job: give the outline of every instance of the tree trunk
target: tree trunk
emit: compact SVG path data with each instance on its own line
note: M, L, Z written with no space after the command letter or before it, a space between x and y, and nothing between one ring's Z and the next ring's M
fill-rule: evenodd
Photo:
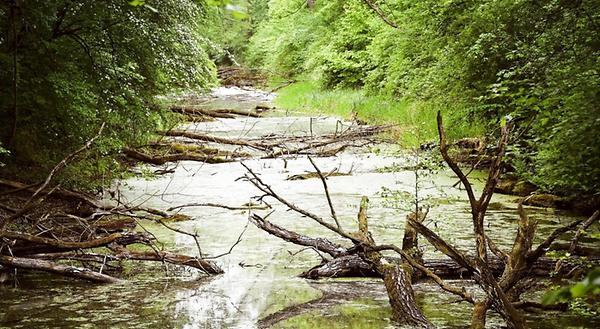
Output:
M72 277L100 283L116 283L122 281L118 279L104 274L97 273L88 269L64 265L44 260L5 256L0 256L0 264L4 266L8 267L40 271L58 274L69 277Z
M403 324L411 325L423 328L435 328L425 317L417 306L414 297L414 292L412 288L410 277L400 265L388 265L383 272L384 281L391 306L393 311L394 319Z

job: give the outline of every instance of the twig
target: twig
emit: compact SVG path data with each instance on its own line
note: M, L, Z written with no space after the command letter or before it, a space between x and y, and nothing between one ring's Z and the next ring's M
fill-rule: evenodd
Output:
M357 239L353 236L345 232L340 230L335 226L328 223L324 219L317 215L296 206L290 202L283 198L272 190L270 186L263 182L257 174L244 163L242 161L240 165L244 166L251 176L252 177L247 177L247 180L264 193L269 196L274 198L289 208L289 209L309 218L315 221L321 225L345 238L346 238L357 244L361 244L361 241Z
M335 209L332 202L326 180L321 171L316 164L313 159L309 156L308 158L310 162L315 169L323 185L328 204L330 209L331 215L331 216L334 220L338 230L342 231L340 224L336 215Z
M239 207L213 203L189 203L191 204L186 204L173 207L167 209L167 211L171 211L184 208L193 207L211 207L222 208L230 210L253 210L251 209L260 210L265 210L271 207L264 205L251 205L251 204L239 206Z
M45 180L25 203L22 207L20 211L11 216L0 221L0 231L4 229L10 222L19 217L30 211L32 207L31 206L34 201L39 201L38 195L46 188L56 174L62 170L66 165L78 155L85 150L89 148L96 139L100 137L105 126L103 122L97 134L86 142L83 146L68 155L55 166L48 175ZM54 190L53 188L46 196L50 195Z
M203 259L214 259L218 258L231 254L231 253L236 246L242 241L242 238L247 229L248 225L248 222L247 222L244 227L242 231L239 235L235 243L231 246L227 252L220 254L216 256L206 257Z
M396 29L399 29L399 26L393 21L387 17L387 16L373 1L369 0L363 0L363 2L369 6L386 24Z
M580 227L577 231L571 242L569 249L569 252L572 253L576 250L578 242L580 238L588 227L589 227L596 221L600 218L600 210L596 210L592 215L592 216L587 219Z

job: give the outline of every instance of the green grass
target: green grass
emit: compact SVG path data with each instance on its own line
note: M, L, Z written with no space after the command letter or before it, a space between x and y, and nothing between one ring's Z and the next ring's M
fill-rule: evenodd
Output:
M449 138L457 138L482 136L484 131L483 126L464 122L459 114L460 109L444 109L437 105L427 102L396 99L389 96L379 95L367 95L363 90L345 89L322 90L315 81L300 81L280 90L274 104L279 108L313 114L320 114L337 116L347 119L351 118L353 112L357 112L358 118L372 124L394 124L397 128L391 136L401 145L408 148L417 147L422 143L437 140L436 116L439 108L445 113L449 113L446 124Z

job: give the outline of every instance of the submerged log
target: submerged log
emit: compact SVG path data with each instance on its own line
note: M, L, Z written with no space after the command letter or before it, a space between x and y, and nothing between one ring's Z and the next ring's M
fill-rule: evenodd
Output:
M63 276L72 277L89 281L101 283L117 283L122 280L103 274L92 271L88 269L64 265L45 260L16 257L0 255L0 264L7 267L31 270L40 271L62 275Z
M300 274L300 277L312 279L344 277L382 277L377 272L373 270L373 264L361 254L357 253L333 259L327 262L322 263ZM451 259L424 259L423 266L432 271L436 275L445 279L471 279L473 273L466 268L461 266L455 261ZM528 269L530 276L546 277L551 273L557 269L558 260L545 257L541 257ZM564 275L581 266L581 261L576 258L569 260L561 260L560 274ZM503 261L498 258L488 258L490 268L495 275L499 276L503 273L505 265ZM426 275L418 270L414 271L413 280L425 279ZM386 261L393 264L401 264L400 258L394 257L385 257ZM586 260L592 264L600 265L600 258Z
M117 253L113 256L119 259L150 261L162 261L177 265L187 266L196 268L208 274L221 274L225 272L216 264L212 261L200 258L177 254L165 251L135 251L125 248L116 248L115 250Z

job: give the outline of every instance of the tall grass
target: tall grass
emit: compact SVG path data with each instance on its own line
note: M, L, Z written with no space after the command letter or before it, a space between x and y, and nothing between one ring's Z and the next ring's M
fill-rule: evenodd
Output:
M396 99L392 97L383 95L367 95L363 90L346 89L323 90L314 81L301 81L293 84L279 91L275 103L277 107L311 114L332 115L348 119L352 117L352 112L356 113L358 118L372 124L391 124L395 125L392 135L404 148L416 147L425 142L437 140L436 116L438 110L442 110L447 117L448 134L450 138L457 138L482 136L484 132L483 125L468 123L460 117L461 109L457 108L452 109L444 108L431 102L418 101L403 99Z

